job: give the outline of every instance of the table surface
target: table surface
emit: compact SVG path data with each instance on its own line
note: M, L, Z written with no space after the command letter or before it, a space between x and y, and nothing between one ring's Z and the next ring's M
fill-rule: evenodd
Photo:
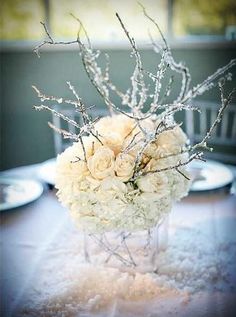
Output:
M37 200L25 206L12 210L1 212L1 236L0 240L1 246L1 316L20 316L19 307L31 299L26 297L26 291L29 287L31 281L37 276L48 249L60 238L66 227L75 230L66 210L58 202L54 191L45 186L44 194ZM188 228L188 230L198 230L198 235L207 234L212 240L216 256L220 254L219 245L231 242L230 249L224 253L226 263L228 257L235 262L234 268L236 273L236 199L235 193L226 193L222 191L212 193L197 195L190 195L180 202L175 204L170 216L169 228L172 233L182 228ZM166 310L165 305L160 307L161 316L235 316L236 306L236 274L232 273L228 278L230 287L212 292L208 290L191 296L191 300L183 306L183 301L176 303L177 295L166 300L167 306L174 305L172 310ZM137 302L130 303L127 307L127 302L123 301L105 312L90 312L76 315L68 314L68 316L153 316L160 316L158 312L159 307L156 303L155 309L146 314L142 305ZM14 169L3 173L2 175L31 177L35 179L39 165ZM51 257L46 261L56 261L55 257ZM66 316L59 312L57 316ZM218 256L222 262L222 254ZM26 313L21 316L31 316ZM53 316L48 314L41 316ZM201 255L204 255L203 249Z

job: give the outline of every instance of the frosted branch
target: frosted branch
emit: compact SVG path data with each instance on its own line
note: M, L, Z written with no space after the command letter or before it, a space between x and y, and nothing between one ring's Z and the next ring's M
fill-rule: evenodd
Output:
M39 105L41 106L33 106L34 109L38 111L44 110L48 110L49 111L54 115L62 119L72 125L76 127L76 128L80 128L79 124L77 123L73 120L66 116L60 112L57 111L53 109L48 106L44 105Z
M78 141L78 135L72 133L66 130L62 129L61 129L57 127L53 124L50 122L48 122L49 127L53 129L56 132L60 134L66 139L74 139L72 140Z
M45 40L34 48L34 51L39 58L40 58L40 50L43 46L48 45L69 45L77 43L77 40L71 41L66 41L68 42L62 41L54 41L49 32L45 23L41 22L40 23L42 24L46 34L48 38L48 40Z
M131 37L128 31L118 13L116 13L116 17L117 17L123 30L127 37L131 45L132 49L132 54L135 56L136 64L134 72L131 78L132 89L131 96L131 103L132 111L133 109L135 115L138 114L143 107L145 102L147 98L147 89L144 81L142 64L141 57L137 49L136 44L134 38ZM139 94L139 100L136 99ZM139 91L139 84L141 88Z
M49 96L42 93L37 87L33 85L32 88L36 91L38 98L42 101L40 102L49 101L54 101L58 103L59 104L65 103L67 104L71 104L72 106L76 106L78 105L78 101L71 100L65 99L61 97L60 98L53 96Z
M134 263L132 261L128 260L119 253L115 251L117 250L111 248L107 243L105 243L99 235L91 234L88 235L97 243L107 252L111 255L109 256L113 256L115 257L125 265L128 266L134 266Z
M212 133L216 127L221 121L225 110L231 102L236 91L236 89L234 89L230 92L226 98L224 98L223 84L224 83L220 82L218 83L221 94L221 106L219 110L218 111L216 118L213 123L209 129L207 133L204 137L201 142L194 145L192 150L195 150L199 148L203 148L208 149L207 144L207 142L210 138L212 134Z
M163 50L165 54L165 62L169 65L172 70L182 75L182 80L181 89L178 97L176 101L177 103L181 101L187 92L191 79L190 73L188 68L180 62L181 63L176 63L173 57L169 46L158 24L147 12L144 6L140 3L139 4L143 11L144 16L148 18L156 27L160 35L164 45L164 49ZM160 52L160 46L158 45L152 40L152 43L155 51L158 53Z
M192 154L187 160L181 161L181 160L176 164L163 168L157 169L150 171L142 171L137 174L135 178L135 179L141 176L146 175L151 173L155 173L160 172L171 170L178 170L179 168L187 165L194 160L204 160L203 157L203 152L199 152Z
M195 98L196 96L201 95L211 88L215 87L215 82L231 68L236 65L236 59L232 59L228 64L221 68L220 68L214 73L210 76L206 78L203 82L194 87L190 90L188 92L184 99L180 102L185 103ZM230 78L227 78L229 76L226 76L226 80L227 79L230 80Z

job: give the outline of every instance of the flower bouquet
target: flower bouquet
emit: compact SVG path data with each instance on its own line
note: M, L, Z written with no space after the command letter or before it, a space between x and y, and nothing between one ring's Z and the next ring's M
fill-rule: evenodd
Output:
M132 48L132 55L135 60L135 66L129 89L125 92L120 91L110 80L109 71L109 58L106 54L107 63L104 71L98 64L100 52L92 49L89 39L82 23L79 19L80 30L84 30L87 40L86 45L82 42L79 31L77 40L68 42L57 42L53 40L44 23L43 26L49 38L35 48L37 55L42 45L56 45L77 43L86 73L108 108L110 116L99 118L92 118L89 113L90 107L86 107L72 84L68 81L68 86L74 96L73 100L44 95L37 87L33 86L42 102L48 101L73 105L81 117L80 123L73 120L49 106L44 104L34 107L38 110L48 110L73 125L78 132L74 133L56 128L49 122L50 126L64 137L71 139L75 142L57 157L56 180L57 195L60 201L69 211L76 224L85 234L84 252L86 260L95 263L110 265L120 265L126 269L137 269L155 271L155 255L160 247L160 231L166 233L162 226L166 221L171 210L173 203L188 194L191 179L186 166L193 160L204 160L203 152L210 149L207 143L213 130L220 121L227 105L231 102L234 90L225 96L223 89L224 83L232 78L228 70L235 65L235 60L218 70L197 86L190 88L191 77L188 69L184 64L176 62L166 41L158 25L143 8L144 15L154 24L162 39L162 44L157 43L151 38L154 51L161 55L155 73L145 69L134 39L130 35L119 15L117 17ZM221 94L221 106L215 121L202 141L192 146L180 126L174 119L174 113L181 111L201 111L191 102L195 97L216 86L218 84ZM162 87L162 80L167 74L168 69L181 75L182 81L179 94L173 102L165 102L170 94L173 82L172 75L166 87ZM121 99L120 107L113 103L112 96L115 92Z

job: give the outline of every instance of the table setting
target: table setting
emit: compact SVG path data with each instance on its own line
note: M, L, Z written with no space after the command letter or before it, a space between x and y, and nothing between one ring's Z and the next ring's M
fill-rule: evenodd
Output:
M169 217L168 231L170 248L167 254L163 253L159 260L163 266L159 268L160 276L157 287L148 274L141 274L134 279L128 280L126 273L118 273L114 270L108 274L105 270L88 268L83 261L83 253L77 250L81 247L83 237L78 232L67 213L66 209L59 204L55 196L55 191L44 182L44 193L33 202L10 210L1 211L1 231L2 265L1 288L3 292L2 302L6 316L21 316L27 306L29 316L38 316L47 310L47 306L37 306L46 295L51 301L48 310L52 309L51 316L60 316L66 304L74 306L76 311L82 316L142 316L146 313L153 317L157 311L167 316L174 310L176 316L187 316L191 313L197 316L210 316L217 313L221 315L234 309L235 287L235 240L234 229L236 220L235 211L236 196L228 189L194 193L175 205ZM4 178L21 177L25 175L29 178L39 181L44 163L15 169L3 172ZM177 291L180 281L184 276L188 277L188 286ZM168 291L161 285L169 283L174 283ZM80 302L76 295L71 301L70 292L81 295ZM87 286L84 280L84 276L90 276ZM92 293L89 289L89 283L95 287ZM90 309L82 307L84 303L91 305ZM108 297L104 289L108 289L111 293ZM71 316L67 311L64 316ZM231 167L232 172L236 169ZM209 289L205 290L206 284Z
M130 45L134 69L127 91L122 93L110 79L108 54L105 70L99 63L100 51L93 49L83 24L78 18L79 29L76 40L68 42L57 42L51 35L45 23L41 23L47 38L34 49L39 58L43 46L77 44L87 76L107 106L107 114L97 118L93 105L86 105L71 82L67 82L70 98L47 95L35 85L31 86L39 100L39 105L33 106L36 111L49 111L54 119L48 125L63 140L71 141L57 156L40 163L0 172L1 242L2 266L1 283L3 316L30 317L51 316L66 317L81 316L86 317L183 316L234 316L236 311L236 215L235 166L204 158L206 153L215 151L211 146L211 140L215 130L222 122L226 109L232 102L235 90L228 92L224 87L232 77L229 71L236 63L234 59L192 88L190 70L184 63L175 61L170 48L156 21L151 17L144 7L140 5L143 14L155 27L161 38L161 44L151 41L154 50L159 56L156 69L152 72L146 70L134 38L130 34L120 15L116 12L116 18ZM217 86L220 92L220 105L215 116L198 142L192 143L181 122L176 121L175 114L184 111L201 113L201 108L194 104L194 98ZM168 68L181 76L179 94L170 101L172 77L167 85L162 84ZM73 106L73 118L70 112L64 113L61 105ZM59 125L59 118L74 129L66 130ZM120 105L113 101L112 94L116 94L120 99ZM86 35L85 43L80 36L82 30Z

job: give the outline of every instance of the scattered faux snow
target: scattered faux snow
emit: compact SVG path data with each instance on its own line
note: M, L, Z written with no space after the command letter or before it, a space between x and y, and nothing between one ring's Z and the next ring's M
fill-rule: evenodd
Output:
M83 316L142 316L144 308L146 316L157 316L152 314L157 308L169 316L175 311L176 307L169 308L173 303L185 307L189 302L192 296L198 296L203 292L227 292L236 293L236 272L235 268L236 258L236 240L231 238L231 240L217 241L209 235L204 234L200 229L186 228L180 228L171 235L168 248L158 254L157 263L157 273L145 273L147 274L122 272L116 269L83 263L81 238L77 231L68 230L50 246L31 285L25 295L23 300L18 307L17 316L45 316L49 317L54 316L66 317ZM121 307L126 310L127 314L123 313ZM168 301L171 296L172 300Z

